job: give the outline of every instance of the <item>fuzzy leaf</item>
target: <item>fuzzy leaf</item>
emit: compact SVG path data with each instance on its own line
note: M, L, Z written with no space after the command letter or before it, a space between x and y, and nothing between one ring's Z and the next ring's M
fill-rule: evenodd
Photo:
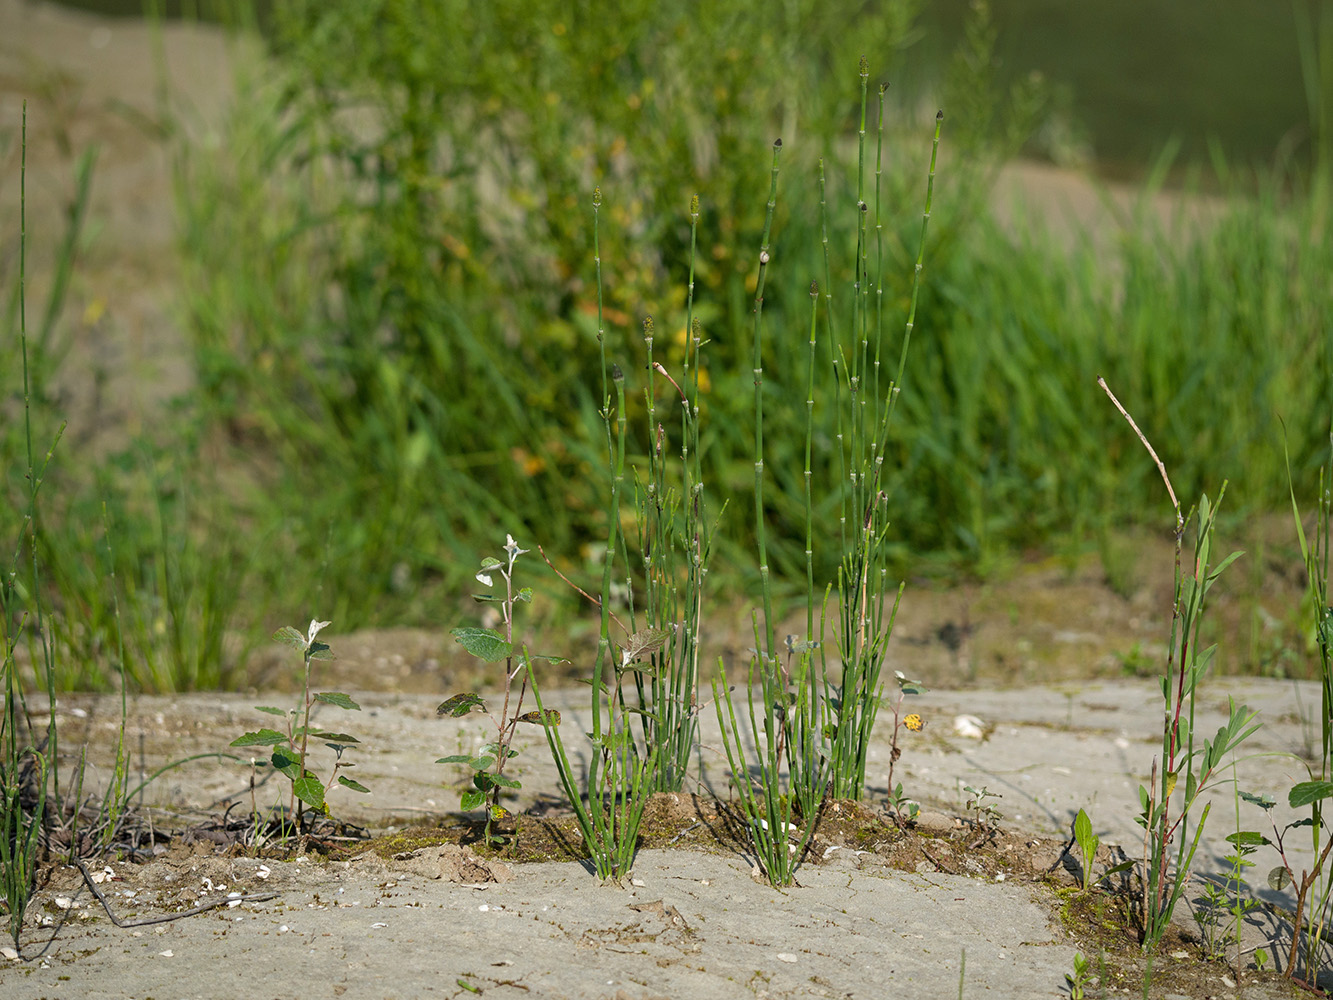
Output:
M464 754L456 754L437 759L434 763L441 764L468 763L471 759L470 755Z
M466 715L472 708L477 707L485 711L484 701L474 693L456 694L439 705L437 709L437 715L447 715L457 718Z
M451 633L460 644L471 654L489 662L496 662L512 655L512 645L494 630L471 627L453 629Z
M1239 794L1242 799L1267 811L1272 809L1276 805L1276 800L1265 794L1258 794L1242 791Z
M481 806L486 801L486 792L479 790L468 790L463 792L460 798L460 809L465 812L473 810Z
M258 731L248 732L232 741L230 745L234 747L261 746L275 746L287 742L287 737L283 734L272 729L265 728Z
M533 588L522 588L514 594L515 600L530 603L533 596Z
M664 645L668 634L666 630L658 628L645 628L629 636L622 647L623 653L622 663L626 664L640 659L644 656L658 652Z
M494 557L489 557L489 556L482 559L480 566L483 571L498 568L504 565L502 561Z
M526 723L559 726L561 721L561 716L558 710L551 709L545 711L545 719L543 719L543 713L536 710L525 713L517 718L517 721Z
M315 695L315 700L321 702L331 704L347 710L360 710L360 706L351 698L346 694L339 692L323 692Z
M306 645L306 637L292 626L285 626L272 633L272 641L291 646L298 649L304 650Z
M288 710L286 710L270 706L255 706L255 710L264 713L282 717L286 717L288 714Z
M311 735L322 740L337 744L355 744L361 742L356 738L347 734L320 731L311 733Z
M1270 870L1267 878L1267 882L1271 889L1279 892L1286 888L1287 885L1291 883L1292 879L1290 874L1286 867L1279 866Z
M324 810L324 788L319 779L308 773L293 781L293 790L297 798L315 809Z
M339 775L338 780L339 784L358 792L369 794L370 790L366 787L358 782L346 776Z
M311 644L309 651L309 658L317 660L332 660L336 658L328 645L317 640Z

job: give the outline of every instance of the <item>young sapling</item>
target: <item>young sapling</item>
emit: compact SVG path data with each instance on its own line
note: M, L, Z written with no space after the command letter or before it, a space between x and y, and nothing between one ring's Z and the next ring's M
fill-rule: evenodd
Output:
M532 588L514 589L513 572L518 557L530 551L520 548L511 535L505 536L504 559L485 557L475 578L486 587L493 587L496 573L503 579L504 594L473 595L478 602L497 604L502 616L503 631L472 627L455 628L451 634L470 654L490 663L505 662L502 681L503 703L498 715L489 711L484 700L477 693L458 693L439 705L436 714L460 718L476 709L488 715L495 727L496 738L482 745L476 754L459 753L440 758L435 763L466 764L472 771L472 787L461 794L460 807L465 812L485 806L484 839L488 846L502 846L504 839L493 833L494 824L508 819L510 814L499 802L504 789L518 790L522 783L504 773L506 762L519 754L511 745L518 722L540 724L545 717L558 726L560 714L553 710L543 715L542 711L522 712L528 685L530 660L542 659L565 663L561 657L530 656L525 646L520 653L514 649L514 608L518 602L531 602ZM516 694L513 689L514 678L521 672L523 676Z
M339 692L321 692L312 694L310 689L312 660L333 660L334 655L328 645L317 639L318 634L331 623L312 620L305 636L292 626L286 626L273 633L273 640L300 650L303 657L303 698L301 707L286 710L270 706L256 706L256 710L285 719L285 732L267 728L246 733L231 742L232 747L273 746L270 764L291 781L291 796L288 813L295 816L295 828L299 831L303 812L306 806L325 814L329 812L325 798L335 783L361 793L368 793L370 789L338 771L355 765L342 759L348 746L361 742L351 735L310 727L311 710L315 703L324 703L346 710L360 710L360 706L346 694ZM312 737L323 742L335 755L335 764L326 784L308 766L309 741Z

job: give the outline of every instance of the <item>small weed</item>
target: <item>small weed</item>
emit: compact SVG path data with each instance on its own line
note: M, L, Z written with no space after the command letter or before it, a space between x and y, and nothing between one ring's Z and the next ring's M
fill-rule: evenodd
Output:
M1070 1000L1084 1000L1086 988L1090 978L1090 963L1081 952L1076 952L1073 959L1073 973L1066 973L1065 977L1069 990Z
M513 577L516 560L526 552L507 534L503 559L485 557L475 579L486 587L493 587L496 573L503 581L503 594L473 595L478 602L496 604L501 611L503 631L472 627L454 628L452 635L470 654L492 664L504 660L503 702L498 715L489 711L484 700L477 693L456 694L438 706L437 714L459 718L477 709L489 716L495 728L495 739L482 745L476 754L459 753L438 759L435 763L467 765L472 771L472 788L462 793L460 806L463 811L486 807L484 837L487 845L500 846L505 840L493 833L495 823L508 820L511 814L499 803L503 791L521 789L521 782L503 773L507 762L519 754L511 745L518 723L540 724L549 718L544 711L522 712L534 658L564 663L560 657L531 657L526 648L516 653L514 641L514 612L517 604L531 602L531 588L515 590ZM559 725L559 713L550 713L551 725ZM516 693L512 684L519 673L523 675Z
M303 658L303 697L301 706L287 710L270 706L255 706L258 711L285 719L285 731L266 728L246 733L231 742L232 747L274 747L269 762L274 769L287 777L292 784L287 815L295 818L291 833L301 830L302 815L306 806L327 815L326 795L336 784L367 794L370 789L338 771L355 765L343 759L343 753L359 740L350 735L311 727L310 718L313 705L320 702L346 710L360 710L360 706L346 694L339 692L322 692L311 694L311 661L334 659L330 647L317 639L318 634L331 623L312 619L305 636L292 626L286 626L273 633L272 640L299 650ZM335 755L335 764L326 783L307 767L309 742L312 737L323 742Z
M969 794L963 809L973 812L972 823L978 835L969 846L973 848L988 840L997 832L999 823L1004 817L997 807L987 799L1001 799L1001 794L990 792L986 786L979 789L964 784L963 790Z
M1100 839L1093 831L1090 819L1086 811L1080 808L1074 822L1073 831L1075 840L1080 850L1082 863L1081 870L1082 891L1087 892L1093 884L1093 866L1100 843Z
M921 682L909 679L900 671L894 671L898 692L892 703L894 722L891 734L890 764L888 774L889 805L898 824L909 823L915 820L919 813L919 804L904 796L902 782L895 785L893 779L895 766L901 755L899 736L903 727L913 732L921 732L927 724L919 713L901 714L905 696L923 694L927 689Z

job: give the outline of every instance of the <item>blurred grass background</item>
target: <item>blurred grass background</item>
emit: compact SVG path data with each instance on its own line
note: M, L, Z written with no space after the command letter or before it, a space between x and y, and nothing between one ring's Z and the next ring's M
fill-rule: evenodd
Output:
M212 13L243 30L262 24L269 58L245 77L220 144L190 143L163 94L160 132L174 159L182 273L180 308L196 381L164 420L110 455L57 450L38 531L72 687L110 684L116 625L109 571L114 566L136 683L154 689L234 684L244 650L279 622L332 618L340 630L391 623L449 625L479 557L505 533L542 544L565 571L578 572L604 536L590 203L601 186L607 351L632 377L642 369L641 320L655 317L658 350L683 357L689 196L699 193L702 211L696 310L708 338L703 453L710 491L744 506L753 487L749 313L772 139L784 138L783 181L765 299L769 552L778 579L803 580L804 379L810 280L823 275L817 163L827 163L835 315L850 316L857 58L864 52L890 91L884 172L886 349L896 357L914 256L931 118L943 106L947 125L917 331L887 465L897 569L917 575L992 576L1024 552L1101 553L1110 573L1117 531L1165 522L1157 474L1094 385L1102 374L1152 437L1183 500L1230 478L1228 513L1244 519L1288 503L1280 433L1284 424L1299 491L1311 495L1333 414L1327 100L1333 89L1333 18L1324 6L1286 6L1252 63L1283 43L1306 102L1280 135L1212 143L1141 121L1131 102L1121 119L1139 127L1132 143L1089 109L1078 78L1022 53L1023 25L1047 24L1057 54L1060 24L1045 4L920 5L906 0L661 5L631 0L610 13L565 0L510 6L434 0L286 0L259 8L226 4ZM1144 197L1111 240L1059 237L1040 224L1040 206L1000 219L991 190L998 167L1020 153L1140 174ZM16 389L15 275L8 233L1 273L8 311L0 344L6 396L0 458L14 510L24 494ZM711 581L720 595L754 590L750 518L729 515L719 533ZM34 400L40 441L50 441L58 421L42 397L61 362L59 329L39 332ZM1163 220L1150 198L1166 181L1211 193L1207 216ZM834 484L832 406L818 408L816 479ZM72 267L85 234L74 210L61 237ZM630 423L647 448L640 380ZM60 315L59 286L28 315ZM1151 20L1157 45L1187 22ZM1254 66L1218 42L1217 63ZM1100 78L1143 84L1124 66Z

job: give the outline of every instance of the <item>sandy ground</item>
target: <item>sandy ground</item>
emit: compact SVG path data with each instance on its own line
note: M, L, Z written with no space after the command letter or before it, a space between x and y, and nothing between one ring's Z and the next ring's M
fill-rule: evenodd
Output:
M1078 808L1089 810L1108 862L1117 846L1133 857L1141 852L1136 793L1160 748L1161 705L1153 682L1108 682L1071 687L928 693L911 702L928 720L924 732L907 737L897 776L923 804L923 830L936 839L968 831L963 785L988 788L1004 817L995 845L1014 868L960 848L950 872L927 862L902 872L877 845L824 848L798 873L799 887L780 893L751 877L753 859L738 851L654 850L639 854L630 884L605 887L575 861L504 866L441 848L331 862L312 857L285 862L221 856L209 845L169 851L148 865L111 863L103 887L119 913L140 918L235 894L280 894L156 926L113 927L74 871L64 869L39 893L23 943L31 960L0 965L6 997L218 997L218 969L236 969L274 995L359 996L469 995L460 980L496 996L587 997L883 997L891 987L922 996L954 996L965 951L965 996L1059 996L1078 944L1060 918L1059 888L1074 885L1076 864L1059 856ZM457 809L462 774L432 761L488 739L485 717L438 718L433 696L358 692L361 711L322 720L361 738L356 775L373 794L333 793L334 814L381 830L430 825ZM1215 684L1200 702L1196 730L1210 734L1222 721L1228 694L1258 711L1265 726L1247 744L1236 772L1241 788L1278 797L1306 774L1302 762L1319 691L1309 684L1248 681ZM263 723L248 699L216 694L135 700L130 711L129 745L141 747L146 770L195 753L224 750L232 736ZM228 800L249 807L248 768L207 760L166 773L145 793L163 823L219 813ZM60 707L68 754L86 737L91 781L104 779L119 719L116 699L70 697ZM1224 870L1225 836L1236 829L1232 785L1204 795L1214 805L1194 867L1200 878ZM558 789L544 745L532 734L521 741L513 773L525 786L512 805L524 809ZM1193 945L1164 954L1163 963L1194 967L1187 996L1234 996L1224 965L1198 966ZM704 713L701 787L725 799L729 780L714 716ZM1270 910L1258 909L1246 919L1243 945L1284 953L1290 930ZM891 722L882 718L869 766L871 801L883 802ZM581 692L556 692L567 734L588 726ZM1241 804L1240 826L1271 833L1259 809ZM1308 839L1291 834L1289 858L1298 869L1309 862ZM982 720L981 739L957 732L954 719L966 713ZM1257 885L1278 859L1267 847L1255 856ZM1244 995L1283 996L1285 987L1255 981ZM1290 908L1292 896L1261 889L1257 896ZM258 792L261 806L279 794L270 786ZM1196 935L1187 905L1178 922ZM287 704L274 694L257 703Z

